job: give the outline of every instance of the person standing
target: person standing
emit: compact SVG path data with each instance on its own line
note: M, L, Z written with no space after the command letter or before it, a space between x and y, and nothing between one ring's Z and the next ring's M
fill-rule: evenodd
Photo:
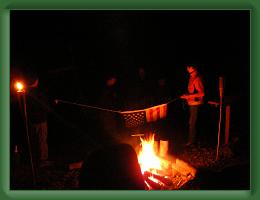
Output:
M156 120L156 121L151 124L153 124L153 128L156 134L155 137L155 143L158 143L159 149L158 148L160 157L164 157L167 155L168 151L169 143L171 134L168 134L171 132L169 128L170 123L169 122L166 116L164 118ZM158 105L167 103L171 98L170 90L168 85L167 80L164 74L159 74L159 77L158 77L156 86L154 90L154 97L155 105Z
M152 97L151 92L152 90L151 85L151 81L148 79L146 71L144 67L139 67L134 69L134 72L132 77L128 78L127 81L128 83L126 87L124 91L124 100L125 98L124 106L126 110L138 110L142 109L147 108L152 105ZM130 79L129 83L128 81Z
M47 97L44 93L44 92L40 90L39 85L39 79L38 76L30 87L31 88L28 93L28 99L27 103L28 107L28 113L29 121L31 125L31 129L32 143L33 157L35 161L41 167L45 167L43 166L49 165L49 157L48 136L48 132L47 117L48 113L50 110Z
M110 111L112 112L106 111L100 111L100 114L99 114L101 125L106 134L112 139L110 140L118 140L120 129L120 122L119 118L118 113L112 111L113 110L115 111L121 109L121 98L120 91L118 83L118 79L116 75L114 74L110 74L106 77L105 81L105 85L102 94L100 95L99 104L102 108L108 109L112 110Z
M188 146L194 144L197 132L197 128L196 126L197 122L198 114L200 107L203 103L203 98L205 94L204 91L204 87L201 75L199 73L197 67L192 65L188 65L186 68L190 76L189 78L188 87L188 92L187 94L183 94L180 98L184 99L186 100L189 107L189 128L188 133L189 131L188 142L185 144Z

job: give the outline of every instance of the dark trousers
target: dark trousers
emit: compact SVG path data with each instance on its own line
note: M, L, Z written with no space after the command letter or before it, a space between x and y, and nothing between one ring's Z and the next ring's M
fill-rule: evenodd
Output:
M189 106L189 131L188 142L190 143L194 143L195 141L195 140L197 133L197 127L196 127L198 115L200 105L196 105L194 106Z
M36 161L43 161L48 159L48 141L47 143L48 131L47 122L40 122L42 123L38 123L32 124L32 146L33 156Z

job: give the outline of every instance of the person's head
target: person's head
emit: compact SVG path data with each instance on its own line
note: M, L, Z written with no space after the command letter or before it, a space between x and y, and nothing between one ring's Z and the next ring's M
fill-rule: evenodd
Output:
M109 87L111 87L115 85L117 81L117 78L114 76L109 77L106 81L106 85Z
M145 77L145 69L143 67L139 67L138 70L138 74L141 79L144 79Z
M193 74L197 73L197 67L193 65L188 65L186 68L188 72L190 75Z
M108 87L112 87L116 85L118 80L117 75L115 72L111 71L110 71L106 73L104 77L105 85Z
M162 87L164 87L166 84L166 79L164 78L160 78L158 81L158 85Z

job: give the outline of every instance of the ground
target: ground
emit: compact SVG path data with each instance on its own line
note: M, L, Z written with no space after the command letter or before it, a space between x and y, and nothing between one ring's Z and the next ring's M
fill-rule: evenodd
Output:
M219 150L219 157L216 161L216 148L208 147L206 145L198 144L191 147L185 147L182 152L177 152L175 156L190 164L198 170L195 179L184 185L181 189L195 190L200 189L249 189L250 184L249 183L249 160L236 154L235 150L235 146L230 145L228 146L222 146ZM12 189L28 189L51 190L58 190L79 189L79 182L80 168L69 170L69 164L71 163L57 162L51 166L47 166L40 168L36 168L36 181L34 187L32 183L32 179L27 177L32 177L31 166L27 164L21 164L18 166L14 166L12 173L11 180Z

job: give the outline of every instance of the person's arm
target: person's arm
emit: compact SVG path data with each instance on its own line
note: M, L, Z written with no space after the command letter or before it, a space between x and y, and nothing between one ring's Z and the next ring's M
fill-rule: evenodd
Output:
M196 95L193 97L201 97L205 96L204 90L204 86L202 81L201 78L197 78L195 81L194 86L195 84L195 89L199 92L193 95Z
M180 98L187 99L199 97L201 97L205 96L204 90L204 86L202 82L201 78L198 78L194 80L194 86L197 91L197 93L193 94L185 94L180 97Z

